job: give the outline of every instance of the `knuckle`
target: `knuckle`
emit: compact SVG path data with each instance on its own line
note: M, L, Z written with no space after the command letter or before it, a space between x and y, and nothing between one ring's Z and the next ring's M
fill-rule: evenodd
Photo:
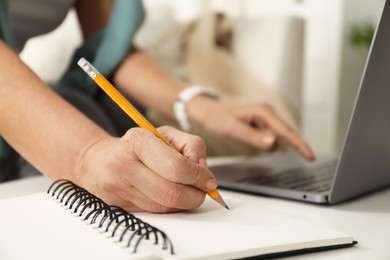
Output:
M165 197L166 205L164 206L171 208L179 208L180 205L183 198L184 195L185 197L184 191L182 188L178 187L174 187L174 188L168 190L166 195Z
M148 153L152 150L154 150L155 140L155 139L154 135L150 132L148 130L136 127L137 128L130 128L122 138L125 143L125 148L128 153L133 153L137 155L139 157L141 157Z
M192 138L192 142L195 147L205 147L206 145L204 140L199 136L197 136L193 135Z
M130 128L121 139L124 143L126 148L127 146L135 151L140 149L140 145L139 147L140 142L137 141L140 140L140 134L137 128Z
M183 158L173 158L171 162L170 168L171 178L172 181L179 182L182 178L182 176L186 169L186 164Z
M176 129L172 127L167 125L163 125L159 127L158 126L159 131L164 132L175 130Z
M264 102L264 103L259 104L260 107L264 109L269 111L273 111L273 106L268 103Z
M260 103L262 104L258 104L258 111L263 113L262 114L263 116L270 115L276 114L275 113L274 107L270 104L268 103Z

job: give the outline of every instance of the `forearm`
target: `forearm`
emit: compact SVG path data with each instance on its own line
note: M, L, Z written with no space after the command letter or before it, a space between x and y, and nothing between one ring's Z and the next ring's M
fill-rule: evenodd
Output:
M84 152L94 143L108 135L65 101L49 88L31 71L22 63L18 57L0 41L0 54L1 58L0 65L0 95L1 99L0 106L0 133L17 151L42 172L52 178L66 178L73 179L78 178L80 162Z
M184 83L177 80L172 77L163 69L146 53L142 51L137 51L127 57L117 70L113 78L114 84L127 94L132 97L145 107L155 110L173 119L173 103L178 94L184 88Z

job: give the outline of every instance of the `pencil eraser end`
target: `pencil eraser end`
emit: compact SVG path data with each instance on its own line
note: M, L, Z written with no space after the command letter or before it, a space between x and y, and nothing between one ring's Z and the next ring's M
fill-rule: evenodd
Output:
M89 63L85 58L80 58L78 62L77 63L93 80L99 73L94 66Z
M86 65L87 61L86 59L82 57L82 59L81 57L77 63L82 69L85 65Z

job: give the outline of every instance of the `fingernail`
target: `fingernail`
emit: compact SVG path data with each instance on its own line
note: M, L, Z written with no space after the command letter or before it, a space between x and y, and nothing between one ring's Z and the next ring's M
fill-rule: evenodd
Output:
M207 191L208 190L215 190L217 187L217 183L215 179L213 178L212 178L208 180L206 184Z
M271 135L266 135L262 138L262 142L266 145L270 146L271 145L275 142L276 138L275 140L275 136Z

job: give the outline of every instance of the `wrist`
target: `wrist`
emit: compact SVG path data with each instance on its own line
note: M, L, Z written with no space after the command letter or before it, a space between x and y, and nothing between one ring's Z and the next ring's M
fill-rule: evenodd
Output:
M206 122L210 119L210 113L215 111L213 110L213 104L215 104L216 100L216 99L209 97L211 96L203 95L198 95L189 101L187 105L187 110L186 108L188 118L192 127L197 126L203 127Z
M191 128L191 123L190 116L188 110L188 106L190 102L194 99L201 100L201 95L204 99L204 97L215 99L219 98L218 97L218 93L214 91L203 86L195 85L196 86L191 86L184 89L180 92L176 99L174 103L174 114L177 121L181 129L188 132Z
M86 185L92 181L91 178L99 171L103 169L95 169L103 161L99 161L102 155L102 153L104 154L106 150L105 147L110 146L115 138L107 136L103 136L98 138L94 141L90 143L82 150L81 154L77 157L78 161L74 174L73 178L75 182L82 186Z

